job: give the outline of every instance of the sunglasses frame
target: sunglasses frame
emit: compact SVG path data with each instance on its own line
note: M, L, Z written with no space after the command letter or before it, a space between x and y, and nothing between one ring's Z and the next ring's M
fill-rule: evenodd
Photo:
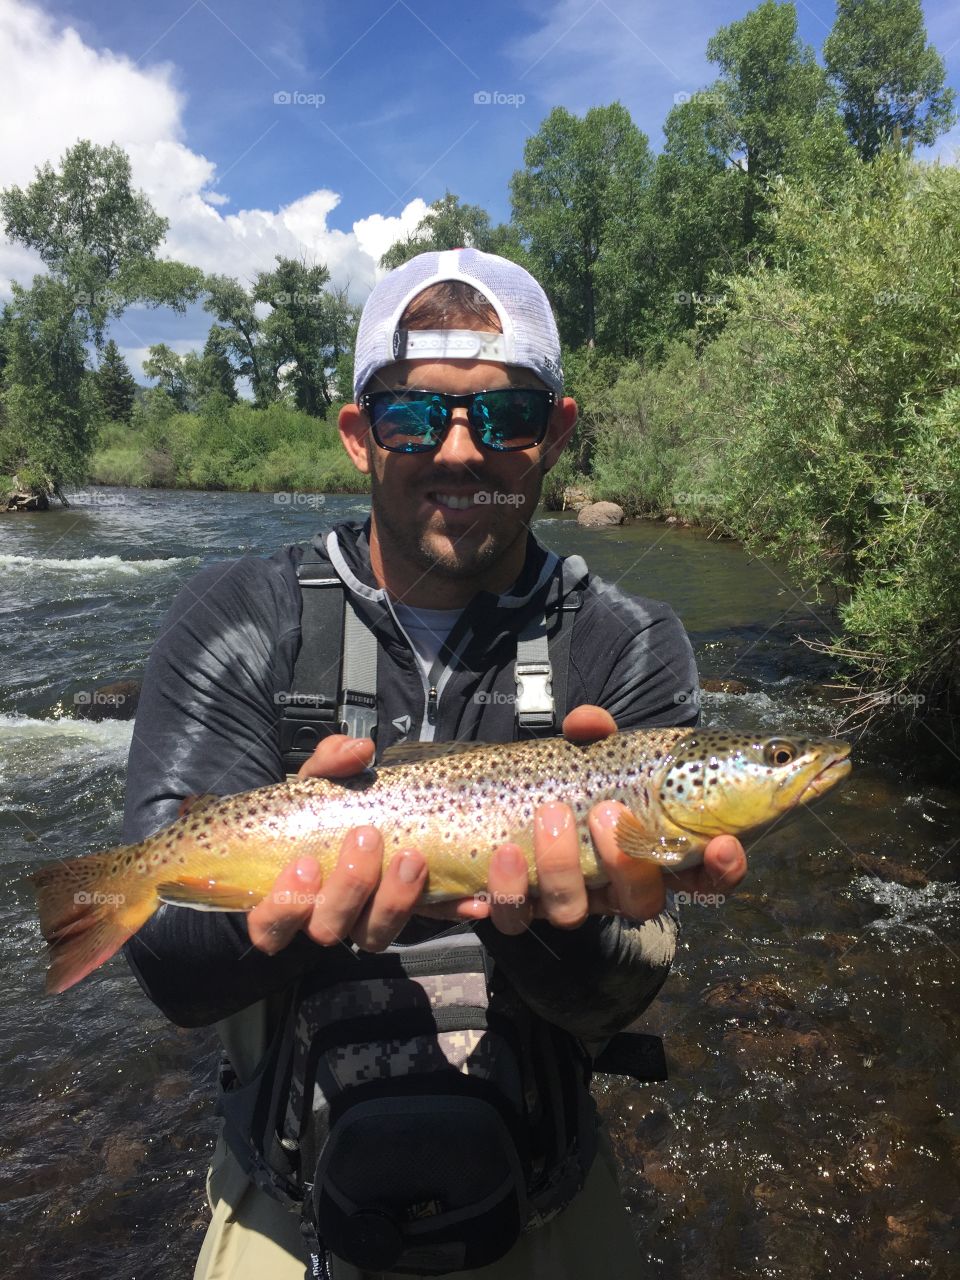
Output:
M470 428L475 440L483 450L493 453L517 452L536 447L543 443L549 427L550 415L558 400L555 392L549 389L518 387L501 388L490 388L473 392L455 394L436 391L424 388L407 388L400 391L383 390L363 393L359 399L359 407L366 413L373 436L378 446L389 452L408 454L429 453L441 447L452 425L452 410L461 405L466 407ZM496 392L523 392L547 398L547 410L542 428L532 442L498 448L485 442L480 435L481 425L474 420L473 409L476 397ZM447 417L436 443L422 448L395 447L384 443L374 422L372 400L384 396L392 396L400 403L406 398L429 397L442 401Z

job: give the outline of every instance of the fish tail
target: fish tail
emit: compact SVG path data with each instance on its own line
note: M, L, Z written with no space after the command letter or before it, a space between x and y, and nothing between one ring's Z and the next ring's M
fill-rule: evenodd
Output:
M126 848L50 863L31 876L36 891L41 932L48 943L46 985L47 994L64 992L111 957L154 912L159 904L155 879L138 873L118 874L121 854L125 862L137 847Z

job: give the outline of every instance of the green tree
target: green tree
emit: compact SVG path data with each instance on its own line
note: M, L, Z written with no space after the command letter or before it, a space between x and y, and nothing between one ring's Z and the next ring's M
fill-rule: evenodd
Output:
M775 179L815 172L826 176L844 161L845 142L832 91L811 47L799 40L795 5L766 0L742 19L719 29L707 44L707 57L720 67L721 78L706 92L714 103L714 142L741 172L745 188L743 204L743 241L749 245L758 235L760 214L767 208L769 183Z
M193 268L157 258L156 251L168 226L155 212L144 194L132 188L129 159L118 146L101 147L83 140L66 152L58 168L45 164L26 188L13 186L0 193L0 211L7 236L38 252L49 274L36 277L30 290L17 286L6 312L0 407L4 429L3 468L35 476L37 490L56 491L65 482L79 482L92 445L97 404L94 383L85 377L85 344L102 347L106 324L134 302L152 306L169 305L181 310L198 294L202 275Z
M885 143L892 142L905 147L931 144L955 122L954 91L944 86L945 70L942 58L927 40L920 0L838 0L835 24L822 49L827 68L841 100L844 122L849 138L865 161L873 158Z
M256 313L254 297L236 280L225 276L208 276L205 283L206 296L203 308L213 314L219 323L218 341L224 353L230 357L238 376L249 381L255 404L260 407L275 402L279 395L279 365L263 340L261 322Z
M96 375L96 389L106 418L111 421L130 423L131 420L137 385L115 342L111 339L104 345Z
M296 407L315 417L323 417L332 401L329 383L334 370L351 337L351 310L344 291L327 290L330 278L328 269L322 264L308 265L303 261L278 256L275 270L258 273L252 292L253 301L268 304L272 311L261 324L262 343L269 356L270 366L279 372L283 388L291 391Z
M85 319L97 347L102 345L106 322L134 303L154 306L169 305L180 311L198 296L202 277L196 269L155 256L167 229L168 221L155 212L144 192L132 189L130 159L118 145L100 146L83 139L67 151L56 169L48 163L37 169L34 181L24 189L14 185L0 193L0 208L7 237L35 250L54 277L69 283L73 310Z
M489 216L482 207L461 202L459 198L448 190L443 197L432 203L413 233L393 244L380 259L380 267L392 270L420 253L464 247L473 247L485 252L499 253L503 256L513 256L507 250L517 246L516 237L503 225L492 227Z
M45 500L50 493L60 494L61 486L81 483L85 477L85 465L96 435L96 407L86 370L86 326L72 306L72 288L65 282L49 276L37 276L29 290L13 282L11 301L5 306L0 331L3 343L2 400L0 404L0 475L17 476L20 488L30 490Z
M590 109L581 120L560 106L554 109L524 146L525 168L514 173L511 184L514 223L532 268L556 307L562 342L570 347L599 344L611 350L628 350L633 342L628 319L644 310L646 278L642 268L644 237L644 194L649 185L653 162L646 137L633 123L627 110L620 103Z
M142 361L143 373L148 377L156 380L158 388L165 393L179 412L189 412L195 405L184 364L184 358L164 343L150 345L148 357Z
M229 358L229 334L220 326L214 323L209 330L202 354L202 370L199 391L201 399L214 392L218 392L231 402L237 402L236 372Z

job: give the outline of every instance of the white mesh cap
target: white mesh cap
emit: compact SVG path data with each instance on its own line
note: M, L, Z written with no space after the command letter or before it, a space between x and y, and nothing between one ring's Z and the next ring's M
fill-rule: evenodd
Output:
M555 320L544 290L529 272L510 260L471 248L422 253L386 275L373 289L363 308L355 346L354 393L356 401L372 376L380 369L398 359L437 355L446 358L486 358L530 369L559 396L563 390L560 345ZM450 280L462 280L483 293L499 317L503 339L471 338L463 330L448 330L442 351L427 342L417 350L413 334L408 348L398 322L408 304L429 285Z

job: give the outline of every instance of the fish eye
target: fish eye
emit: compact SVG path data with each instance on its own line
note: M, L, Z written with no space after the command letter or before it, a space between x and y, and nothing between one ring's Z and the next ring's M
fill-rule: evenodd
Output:
M794 745L788 741L775 739L767 743L764 748L764 760L768 765L783 766L792 762L796 757L797 751Z

